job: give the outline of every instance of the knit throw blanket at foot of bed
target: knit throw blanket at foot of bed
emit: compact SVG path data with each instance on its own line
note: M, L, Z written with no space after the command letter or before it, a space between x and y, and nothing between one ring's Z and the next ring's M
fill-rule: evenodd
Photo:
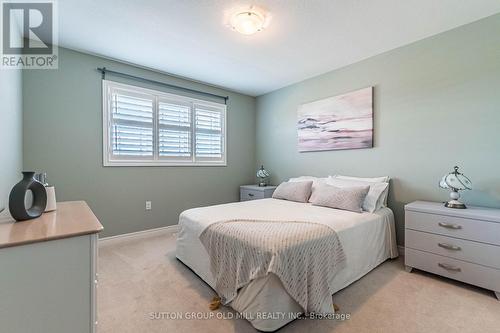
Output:
M223 304L227 304L236 297L238 289L243 287L255 279L273 273L278 277L288 293L303 309L307 313L327 314L333 312L332 299L333 289L331 285L334 277L345 265L345 255L340 241L336 232L328 226L319 223L295 221L285 221L230 220L211 224L200 234L200 240L209 254L211 271L216 281L216 290L222 300Z

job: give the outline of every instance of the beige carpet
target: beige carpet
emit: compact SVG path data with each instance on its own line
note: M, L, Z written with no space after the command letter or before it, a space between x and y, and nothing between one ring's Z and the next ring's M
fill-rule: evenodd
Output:
M175 258L175 235L151 236L137 240L126 240L101 246L99 256L99 271L100 281L98 292L99 333L182 332L255 332L252 326L243 319L233 320L216 319L180 320L167 319L167 313L199 313L209 316L208 303L215 294L212 289ZM492 292L418 271L405 272L402 258L386 262L352 285L334 295L334 300L340 307L340 313L350 313L351 318L345 321L321 320L297 320L279 330L279 332L333 332L337 333L350 332L500 332L500 302L496 300ZM216 311L227 314L231 309L223 308ZM161 319L151 319L153 313Z

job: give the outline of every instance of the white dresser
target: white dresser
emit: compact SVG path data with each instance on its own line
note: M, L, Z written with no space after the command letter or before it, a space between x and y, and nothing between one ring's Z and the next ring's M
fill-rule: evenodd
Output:
M40 217L29 221L15 222L7 215L0 216L0 297L0 331L12 333L41 332L54 333L95 333L97 322L96 293L97 283L97 250L98 234L103 228L86 203L82 201L58 202L56 211L45 213Z
M477 207L469 207L465 209L456 209L446 208L442 203L417 201L405 206L405 264L408 272L416 268L495 291L496 296L500 301L500 209Z
M271 198L273 193L277 186L265 186L261 187L257 185L243 185L241 186L240 187L240 201L256 200L257 199Z

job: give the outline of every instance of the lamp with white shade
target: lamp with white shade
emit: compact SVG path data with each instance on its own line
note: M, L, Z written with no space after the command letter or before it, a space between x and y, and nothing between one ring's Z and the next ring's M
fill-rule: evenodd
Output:
M451 189L450 196L450 200L445 203L445 207L451 208L464 209L466 208L465 204L459 201L460 195L458 191L465 190L472 190L472 184L470 180L464 175L458 171L459 167L455 165L454 171L445 175L441 180L439 184L440 187L446 189Z
M261 187L263 187L267 186L267 179L268 179L270 175L268 171L264 169L263 165L262 164L260 168L257 172L256 175L259 179L260 180L258 185Z

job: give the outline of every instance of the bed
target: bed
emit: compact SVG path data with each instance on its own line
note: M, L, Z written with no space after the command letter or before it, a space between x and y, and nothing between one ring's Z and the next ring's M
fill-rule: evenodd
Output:
M225 204L186 210L180 216L179 221L180 229L177 240L176 257L214 289L215 282L210 270L209 257L199 238L204 229L212 223L230 219L269 220L307 220L320 221L332 226L336 231L343 246L346 257L346 267L337 274L334 279L335 292L346 287L366 274L389 258L398 257L395 235L394 217L392 211L385 207L373 213L358 213L290 201L269 198L265 199ZM301 307L287 294L280 281L274 274L253 280L239 291L237 296L229 305L235 310L244 314L246 319L257 329L263 331L275 331L294 319L294 315L302 312ZM284 313L290 315L282 316L261 316L270 313Z

